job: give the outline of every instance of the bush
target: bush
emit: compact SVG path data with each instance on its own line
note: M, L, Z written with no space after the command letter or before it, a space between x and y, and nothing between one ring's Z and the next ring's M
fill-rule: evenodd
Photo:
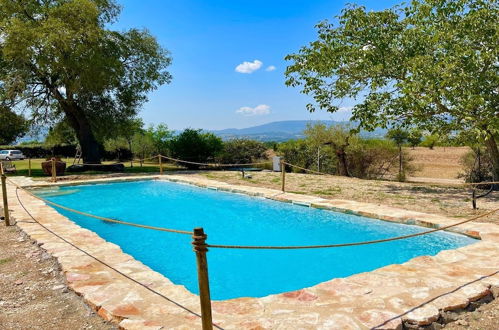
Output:
M186 129L179 135L173 138L171 142L171 147L172 155L177 158L188 161L204 163L204 162L213 161L218 154L223 150L223 143L220 138L211 133L204 133L200 130ZM189 168L198 168L199 166L192 164L187 164L185 163L181 165L184 165Z
M306 140L290 140L286 142L280 143L278 149L280 155L284 158L286 162L305 168L311 168L315 162L316 152L317 151L313 152ZM290 170L294 172L304 172L304 171L294 167L293 166Z
M62 157L74 157L76 153L76 146L72 145L61 145L49 146L37 144L31 145L26 145L22 144L24 145L0 146L0 150L7 150L14 149L19 150L28 158L44 158L57 156Z
M348 174L354 177L370 179L374 179L383 178L396 172L398 168L398 149L393 142L387 140L377 139L363 139L355 135L349 139L349 145L345 148ZM316 170L317 166L317 148L315 145L311 146L309 140L301 139L299 140L291 140L280 144L278 149L280 154L287 162L304 168ZM338 174L338 159L336 151L333 146L325 146L320 150L321 162L321 172L334 174ZM409 173L414 170L410 163L411 159L407 153L404 153L403 160L404 172ZM291 170L295 172L307 172L293 167Z
M257 141L244 139L234 139L224 143L223 150L217 158L220 163L241 164L250 163L255 162L261 159L265 158L265 153L267 149L263 143Z
M464 169L464 171L457 176L465 179L465 182L473 182L494 181L492 173L493 169L492 162L488 153L484 150L478 147L476 147L467 153L461 158L460 162Z
M433 150L434 147L438 145L440 138L438 135L434 134L430 135L425 136L423 140L420 144L423 147L427 147L432 150Z

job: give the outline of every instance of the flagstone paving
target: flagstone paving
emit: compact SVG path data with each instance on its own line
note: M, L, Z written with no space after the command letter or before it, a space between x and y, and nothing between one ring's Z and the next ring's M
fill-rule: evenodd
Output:
M472 302L496 298L499 293L499 225L491 223L477 223L471 222L451 229L481 239L477 243L454 250L443 251L435 256L420 256L400 265L391 265L369 272L331 280L309 288L258 298L242 298L213 302L213 319L218 326L227 329L401 329L404 322L405 326L423 327L441 321L443 313L464 309ZM58 260L65 274L68 285L105 319L116 323L124 329L187 329L200 328L198 297L124 253L117 245L107 242L94 233L77 225L41 201L18 189L19 197L27 211L47 229L43 228L30 217L17 200L14 185L8 184L8 198L11 212L19 227ZM281 201L357 214L381 219L435 228L457 222L446 217L364 203L316 197L282 192L265 188L237 186L211 180L180 175L166 175L123 178L129 180L147 179L160 179L264 197ZM48 183L33 182L28 178L11 178L23 186L42 186ZM70 182L73 184L123 180L122 177ZM149 288L161 294L152 293Z

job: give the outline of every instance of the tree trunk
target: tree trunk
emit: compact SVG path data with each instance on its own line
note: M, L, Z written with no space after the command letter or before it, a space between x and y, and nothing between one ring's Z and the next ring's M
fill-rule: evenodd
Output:
M350 176L348 170L347 162L346 157L346 153L343 147L339 147L341 148L336 150L336 154L338 158L338 165L339 175L348 177Z
M74 103L72 104L66 104L62 107L65 113L71 127L74 129L82 151L83 163L94 164L101 164L100 153L100 146L93 133L88 119L83 111Z
M498 180L499 182L499 151L497 143L495 139L495 136L489 133L489 135L485 143L488 152L492 162L492 170L493 180L497 182Z

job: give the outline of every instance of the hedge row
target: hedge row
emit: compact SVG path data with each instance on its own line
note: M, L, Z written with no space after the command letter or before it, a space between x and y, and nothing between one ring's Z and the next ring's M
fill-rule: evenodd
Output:
M19 150L28 158L49 158L54 156L64 158L70 158L75 157L76 153L76 145L59 145L51 147L42 145L19 145L7 146L3 145L5 146L0 146L0 150ZM132 158L132 153L127 149L122 149L112 152L104 151L102 156L104 160L128 160Z

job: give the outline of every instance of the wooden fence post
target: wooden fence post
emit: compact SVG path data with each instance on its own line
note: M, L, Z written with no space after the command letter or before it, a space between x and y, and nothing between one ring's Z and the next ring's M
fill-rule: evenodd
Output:
M285 192L285 175L286 171L285 170L285 164L283 160L281 158L281 188L282 192Z
M52 158L51 161L52 162L51 165L52 182L57 182L56 165L56 159L54 158Z
M28 175L30 178L32 174L31 163L31 158L28 158Z
M4 173L3 172L3 167L2 170L1 178L2 192L3 202L4 218L6 226L10 226L10 217L8 203L7 194L6 181L6 177Z
M202 321L202 330L212 330L213 328L212 318L211 301L209 285L208 268L206 253L208 250L206 242L207 235L204 232L203 228L195 228L194 231L192 244L195 252L196 253L197 263L198 280L200 300Z
M159 153L158 157L159 161L159 165L160 175L164 174L163 173L162 161L162 157Z

